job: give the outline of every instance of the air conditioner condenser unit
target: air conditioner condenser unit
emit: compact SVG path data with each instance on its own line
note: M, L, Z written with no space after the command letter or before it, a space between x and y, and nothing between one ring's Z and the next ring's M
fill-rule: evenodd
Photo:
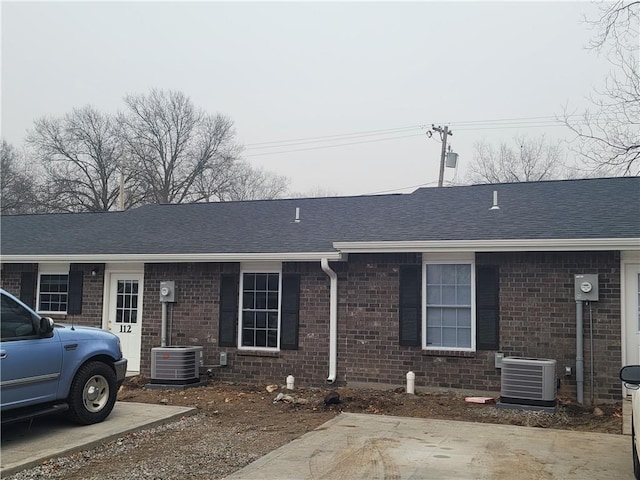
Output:
M203 346L169 346L167 347L156 347L151 349L151 384L183 385L200 382L200 378L199 373L200 367L203 363Z
M502 362L501 379L501 394L500 403L516 406L520 405L536 407L550 407L555 408L556 402L556 360L520 357L505 357Z

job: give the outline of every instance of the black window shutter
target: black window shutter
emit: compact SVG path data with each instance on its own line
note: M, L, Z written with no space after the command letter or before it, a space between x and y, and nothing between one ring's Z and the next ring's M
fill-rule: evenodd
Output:
M284 350L298 350L299 322L300 286L300 276L296 274L284 274L282 280L282 295L281 318L281 333L280 348Z
M19 299L30 307L34 309L34 304L36 284L36 272L21 272L20 294Z
M81 314L82 312L83 277L83 271L71 271L69 274L69 284L68 297L67 314Z
M421 280L422 278L420 265L404 265L400 266L399 285L399 344L403 346L421 346Z
M499 350L499 268L496 266L478 266L476 270L476 350Z
M239 279L238 275L221 275L220 305L219 322L219 346L224 347L236 347L237 320L238 312L238 285Z

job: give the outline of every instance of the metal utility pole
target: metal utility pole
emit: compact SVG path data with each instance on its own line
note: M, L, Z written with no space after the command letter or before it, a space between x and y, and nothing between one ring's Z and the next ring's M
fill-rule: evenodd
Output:
M448 135L454 134L450 131L449 132L448 126L444 126L444 128L440 126L436 127L432 124L432 130L439 133L441 138L442 145L440 166L439 175L438 187L442 187L443 183L445 163L446 152L447 140Z

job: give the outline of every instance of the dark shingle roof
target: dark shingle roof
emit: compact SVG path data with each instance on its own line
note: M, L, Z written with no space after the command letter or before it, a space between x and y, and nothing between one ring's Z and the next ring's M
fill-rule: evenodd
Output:
M640 177L574 180L419 189L408 195L394 195L168 205L149 205L123 212L8 216L1 218L1 247L3 255L58 255L247 253L334 252L333 242L528 239L573 239L640 238ZM491 210L494 189L498 194L499 210ZM293 222L296 208L300 209L300 223Z

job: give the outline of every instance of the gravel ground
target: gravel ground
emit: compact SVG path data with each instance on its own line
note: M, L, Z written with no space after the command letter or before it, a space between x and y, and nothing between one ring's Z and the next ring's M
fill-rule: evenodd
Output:
M166 425L130 434L93 449L54 459L11 476L8 480L57 479L81 480L121 480L220 479L311 430L344 411L351 412L447 419L612 433L622 433L621 407L620 403L600 405L596 408L587 408L564 401L555 413L502 409L489 405L467 403L461 395L455 393L406 395L401 390L379 391L338 389L342 402L337 405L324 405L326 390L297 390L291 398L275 402L278 393L290 393L280 387L268 393L263 386L244 386L222 383L180 391L148 390L141 387L145 379L133 380L127 383L119 393L119 400L165 404L194 406L199 410L197 414Z
M279 441L264 429L256 430L252 425L244 424L223 427L213 419L203 414L197 414L170 424L126 435L105 445L48 461L38 466L18 473L8 478L12 480L58 479L113 480L152 479L156 480L181 479L220 479L254 461L278 446L291 440L287 434Z

